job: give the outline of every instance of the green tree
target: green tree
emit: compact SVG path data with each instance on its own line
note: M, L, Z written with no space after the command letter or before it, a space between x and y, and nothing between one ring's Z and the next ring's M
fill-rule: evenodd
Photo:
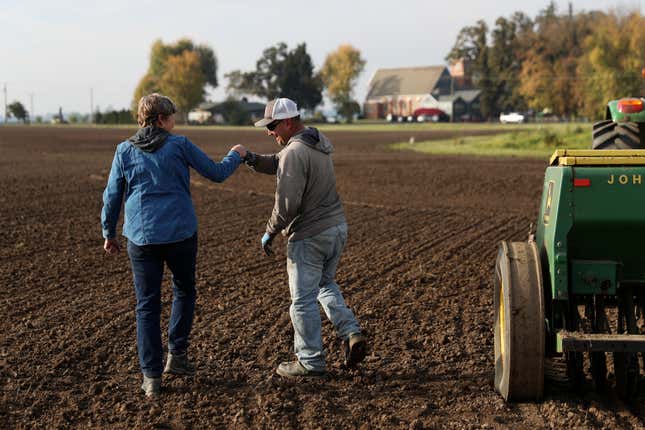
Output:
M496 102L497 98L496 93L495 82L489 61L490 49L487 43L488 26L483 20L479 20L475 26L470 26L462 28L459 33L454 46L446 57L446 61L463 59L463 60L472 64L471 75L466 77L472 81L474 86L481 90L480 101L480 110L484 118L488 118L494 115L497 111Z
M204 96L204 76L201 69L201 65L199 55L195 52L189 51L185 51L181 54L169 57L166 62L165 70L159 81L162 92L174 101L184 121L187 122L187 113L202 100Z
M23 121L23 123L26 123L28 119L28 113L23 104L19 101L15 101L7 106L7 108L9 115L14 117L19 120Z
M491 85L494 92L494 100L491 114L496 116L505 111L520 111L526 109L526 103L519 90L520 84L519 76L526 46L526 39L532 30L532 21L521 12L517 12L509 19L501 17L496 20L494 28L491 33L491 43L489 61L492 80Z
M229 97L226 101L222 102L218 107L226 123L230 125L247 125L251 123L251 118L249 114L243 107L241 102Z
M296 101L300 107L307 109L314 109L322 100L322 79L313 72L313 64L304 43L289 51L285 42L266 49L256 63L256 71L244 72L237 70L224 75L230 81L226 89L234 95L250 94L262 97L268 100L278 97L287 97Z
M360 112L360 107L356 101L352 99L352 93L357 79L364 69L366 62L361 56L360 51L348 44L343 44L335 51L327 55L325 62L320 72L321 79L326 87L330 98L335 105L338 112L349 122L351 122L355 113Z
M178 93L177 89L170 88L166 86L163 86L175 81L167 78L167 72L171 59L182 56L186 52L193 53L198 60L198 66L201 76L200 81L202 84L201 92L202 98L198 100L193 105L188 107L189 110L202 100L205 93L205 86L208 85L213 88L217 87L218 83L216 74L218 65L217 59L212 48L205 44L195 45L190 39L184 38L170 44L164 44L160 39L155 41L151 47L149 68L145 75L140 80L135 91L132 104L133 115L136 116L136 110L139 99L144 95L155 92L159 92L167 95L171 93ZM162 78L166 75L165 79Z

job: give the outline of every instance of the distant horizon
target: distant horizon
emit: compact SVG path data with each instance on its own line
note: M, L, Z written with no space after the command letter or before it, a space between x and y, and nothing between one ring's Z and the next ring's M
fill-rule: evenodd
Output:
M156 38L170 44L183 36L212 47L218 60L218 87L207 91L206 100L221 101L227 97L225 74L233 70L252 71L263 50L284 41L290 49L305 42L316 71L320 69L327 55L343 43L349 43L360 50L367 64L355 87L354 98L362 105L369 80L378 68L447 65L444 59L452 47L460 30L482 18L491 28L498 16L510 17L515 11L522 11L532 19L549 5L549 1L499 0L494 7L473 0L436 7L424 0L400 0L396 6L378 7L365 0L350 2L331 0L323 4L304 5L292 0L283 0L280 5L268 5L257 0L242 2L221 0L216 3L198 0L177 9L175 2L145 0L135 4L120 0L88 7L73 0L60 0L54 4L40 0L26 2L7 0L0 13L0 36L5 43L0 58L0 120L4 121L4 102L3 85L7 85L7 103L20 100L32 118L57 114L60 105L65 113L90 114L90 104L104 112L108 109L129 109L135 87L148 69L150 49ZM645 0L573 0L573 12L596 10L642 11ZM566 13L568 1L555 1L558 13ZM141 25L141 20L148 15L150 25ZM319 106L324 111L331 110L329 104ZM248 100L266 101L252 96Z

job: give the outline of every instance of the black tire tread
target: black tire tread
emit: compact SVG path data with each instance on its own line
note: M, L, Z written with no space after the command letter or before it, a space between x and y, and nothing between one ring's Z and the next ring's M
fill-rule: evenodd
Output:
M594 124L592 136L593 136L592 149L641 149L644 147L640 137L640 132L638 124L634 123L619 123L609 120L605 120Z

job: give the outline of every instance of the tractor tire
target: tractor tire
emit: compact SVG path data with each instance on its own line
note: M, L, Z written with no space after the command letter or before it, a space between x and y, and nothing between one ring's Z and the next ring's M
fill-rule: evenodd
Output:
M641 132L637 123L617 123L611 120L599 121L593 125L593 132L592 149L641 149L645 148L645 144L641 138Z
M506 401L528 401L541 399L544 389L545 335L544 302L541 266L535 242L504 242L500 244L496 262L494 303L495 307L494 340L495 366L495 388Z

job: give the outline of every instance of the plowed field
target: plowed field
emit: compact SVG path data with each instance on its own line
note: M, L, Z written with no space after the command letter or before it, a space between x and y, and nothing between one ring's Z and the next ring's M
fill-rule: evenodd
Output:
M349 241L337 275L346 298L370 338L370 354L358 370L343 369L340 345L329 322L323 325L329 376L307 381L282 380L273 371L279 362L293 357L284 239L277 239L275 259L263 256L259 243L273 200L275 180L242 167L224 184L211 183L192 172L193 197L199 220L198 302L190 352L199 370L194 378L165 378L163 395L157 402L143 399L135 339L135 301L127 254L110 257L103 252L99 220L101 197L116 144L132 134L133 130L30 127L0 127L0 283L3 293L0 297L0 428L218 428L447 428L642 427L641 402L627 407L611 394L578 393L548 389L544 403L508 405L493 391L492 274L497 244L502 239L524 240L538 208L545 164L544 160L440 157L388 151L385 143L442 137L451 132L328 132L336 147L335 162L339 189L349 222ZM217 160L234 144L242 143L259 152L273 152L278 147L259 130L185 130L185 134ZM163 319L167 322L172 293L165 279Z

